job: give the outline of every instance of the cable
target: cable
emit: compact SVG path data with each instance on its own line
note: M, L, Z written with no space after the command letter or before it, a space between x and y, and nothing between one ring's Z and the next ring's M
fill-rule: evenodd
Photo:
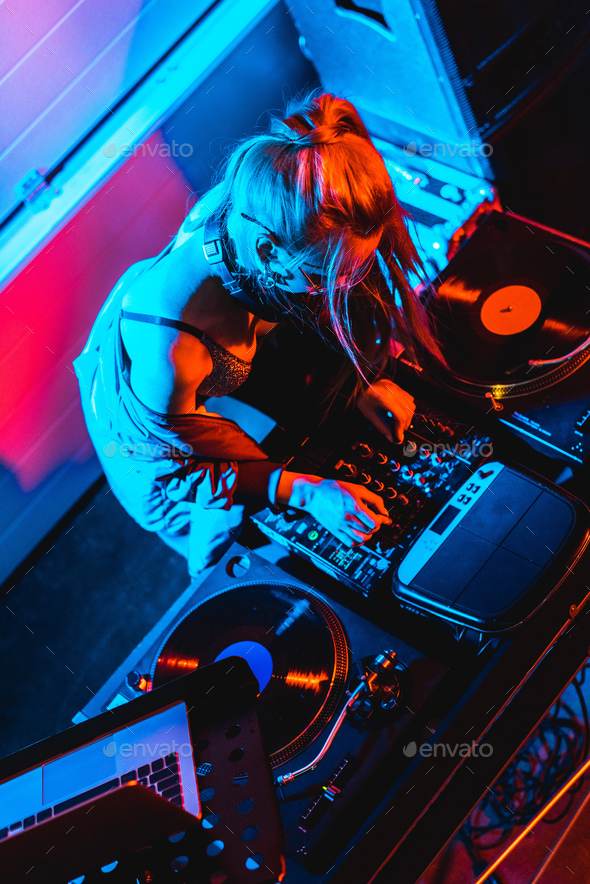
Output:
M585 678L585 667L571 684L576 693L582 718L560 697L466 821L460 833L476 868L481 865L481 852L500 847L516 826L526 826L572 776L588 754L590 746L590 722L585 698L581 688ZM560 821L569 813L576 794L582 786L583 777L568 792L565 807L555 816L545 818L545 822L552 824Z

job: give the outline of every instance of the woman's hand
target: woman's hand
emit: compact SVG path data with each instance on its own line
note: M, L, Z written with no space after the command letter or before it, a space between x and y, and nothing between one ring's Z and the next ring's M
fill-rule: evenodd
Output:
M384 523L391 523L385 504L379 496L360 485L296 473L284 472L280 480L276 499L278 503L285 503L293 507L305 510L337 538L349 548L365 541Z
M411 422L415 411L415 403L413 397L389 379L382 379L367 388L361 396L358 402L358 407L361 412L391 442L395 441L399 443L403 442L404 434ZM387 412L391 413L391 420L393 424L394 434L392 434L392 426L383 418Z

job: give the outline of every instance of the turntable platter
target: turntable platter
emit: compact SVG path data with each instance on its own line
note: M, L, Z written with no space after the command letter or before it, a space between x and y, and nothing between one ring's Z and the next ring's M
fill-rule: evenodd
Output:
M336 615L318 596L296 585L262 583L240 585L216 594L192 609L166 638L157 656L152 672L153 686L157 687L196 668L233 655L242 656L250 665L260 684L260 716L272 766L277 767L307 747L323 729L338 706L346 682L348 657L345 634Z
M540 379L546 378L546 386L557 381L580 364L580 358L558 365L558 360L566 357L590 339L590 251L584 245L539 228L533 230L529 223L511 216L492 211L477 230L461 247L440 275L436 293L429 306L449 369L444 382L453 388L465 390L470 386L485 389L499 388L503 396L513 388L521 394L527 389L543 386Z

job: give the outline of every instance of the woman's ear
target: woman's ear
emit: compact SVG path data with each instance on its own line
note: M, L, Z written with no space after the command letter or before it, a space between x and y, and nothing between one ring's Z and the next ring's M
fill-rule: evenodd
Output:
M259 235L256 241L256 255L262 266L271 264L277 260L277 251L275 245L269 237L263 235Z

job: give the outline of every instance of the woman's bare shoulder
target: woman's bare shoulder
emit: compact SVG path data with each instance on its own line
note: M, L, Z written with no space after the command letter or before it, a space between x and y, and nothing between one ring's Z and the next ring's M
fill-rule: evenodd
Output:
M162 315L180 319L187 306L194 298L202 284L211 274L202 249L202 231L198 230L181 243L175 238L173 245L156 257L138 262L128 269L125 281L129 286L124 295L122 305L124 309L153 314L157 309L166 310Z

